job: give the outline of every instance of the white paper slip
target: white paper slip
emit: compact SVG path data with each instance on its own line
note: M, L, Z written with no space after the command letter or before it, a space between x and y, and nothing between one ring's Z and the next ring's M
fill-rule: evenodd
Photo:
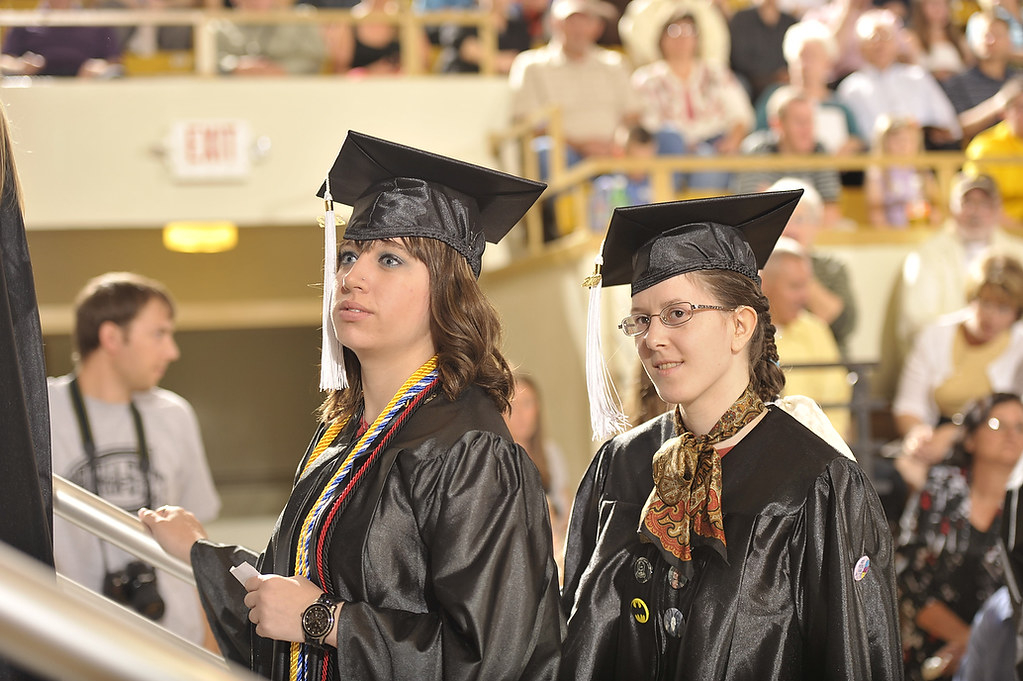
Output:
M237 566L230 568L231 574L244 586L247 581L256 576L260 575L257 569L247 562L245 562Z

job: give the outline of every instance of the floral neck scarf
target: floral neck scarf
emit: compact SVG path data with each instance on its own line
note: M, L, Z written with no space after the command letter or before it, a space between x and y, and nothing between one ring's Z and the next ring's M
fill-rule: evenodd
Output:
M644 506L639 530L642 540L657 544L670 564L687 569L692 558L692 550L698 546L708 546L726 560L726 545L721 504L721 459L713 445L733 436L763 412L765 405L749 385L741 396L721 417L708 434L698 437L682 423L680 411L676 408L675 425L678 436L667 440L653 457L653 476L655 486Z

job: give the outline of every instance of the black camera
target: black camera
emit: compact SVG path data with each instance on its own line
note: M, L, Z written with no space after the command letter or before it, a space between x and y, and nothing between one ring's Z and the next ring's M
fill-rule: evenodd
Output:
M120 603L128 605L144 616L154 620L161 619L165 610L165 604L157 589L157 578L154 568L140 561L129 562L121 571L110 572L105 575L103 589L104 595Z

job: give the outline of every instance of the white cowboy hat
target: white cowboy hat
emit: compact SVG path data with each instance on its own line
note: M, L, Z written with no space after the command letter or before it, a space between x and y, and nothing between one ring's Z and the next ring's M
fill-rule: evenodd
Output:
M618 26L621 39L634 66L640 66L663 58L659 46L663 29L670 19L680 14L690 13L694 18L698 26L701 56L704 60L728 67L730 52L730 37L726 21L717 8L708 0L632 0L627 6Z

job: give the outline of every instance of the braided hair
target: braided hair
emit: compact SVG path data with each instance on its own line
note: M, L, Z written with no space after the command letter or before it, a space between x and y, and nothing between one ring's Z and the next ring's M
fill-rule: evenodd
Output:
M775 339L776 328L771 321L768 300L761 290L760 285L746 276L730 270L701 270L692 273L722 306L733 308L746 305L757 313L757 323L748 345L748 357L750 378L754 391L765 403L777 400L785 383L785 376L779 364L779 357Z

